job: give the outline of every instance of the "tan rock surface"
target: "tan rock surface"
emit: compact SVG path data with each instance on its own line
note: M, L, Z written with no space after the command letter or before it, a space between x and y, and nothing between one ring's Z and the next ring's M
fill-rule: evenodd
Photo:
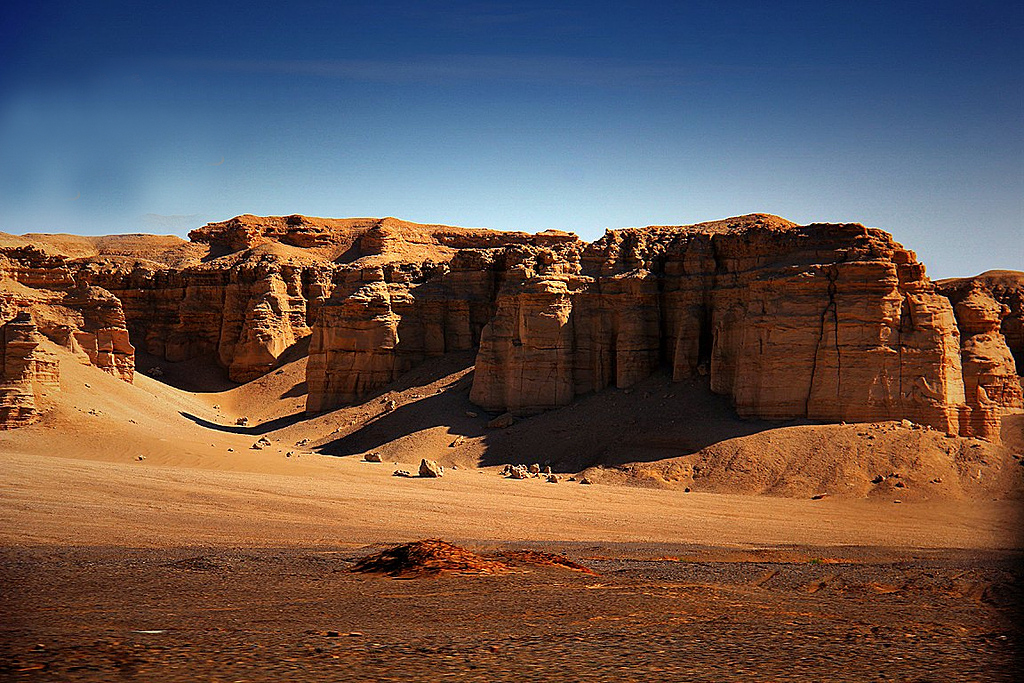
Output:
M959 412L964 403L957 328L950 302L936 294L921 265L886 233L854 224L796 226L775 217L755 215L707 225L613 231L584 250L575 273L554 272L539 259L509 274L498 297L495 317L483 332L471 399L488 410L527 413L569 403L576 395L610 386L629 387L666 362L678 380L707 371L714 391L731 396L740 416L774 419L805 417L827 421L869 421L904 417L954 433L959 429Z
M214 358L235 382L249 382L275 368L288 350L309 347L307 412L314 414L367 399L430 357L478 348L471 399L486 410L524 415L569 404L577 396L608 387L629 388L666 365L676 380L708 375L712 390L730 397L740 416L751 418L869 421L905 418L949 432L998 438L1000 414L1019 408L1020 392L1005 355L1014 349L1020 290L1013 276L987 274L987 293L1002 307L998 314L957 294L958 313L925 276L922 264L886 233L856 224L799 226L775 216L754 214L690 226L658 226L610 231L593 245L556 230L533 235L410 223L391 218L339 219L241 216L192 231L190 244L176 238L135 235L81 238L65 235L2 236L0 308L8 317L25 306L45 302L37 321L42 332L116 375L131 380L134 344L161 361ZM955 316L965 329L984 319L985 330L961 334Z
M41 347L42 338L38 333L29 313L23 312L0 325L0 429L10 429L30 424L40 417L40 395L45 391L59 391L60 387L58 361L53 355Z
M1002 416L1024 412L1024 393L1018 367L1009 344L1018 330L1024 297L1024 274L1001 273L941 283L940 288L953 302L961 337L961 355L967 407L961 414L961 431L992 441L999 441ZM1003 336L1004 328L1010 336Z

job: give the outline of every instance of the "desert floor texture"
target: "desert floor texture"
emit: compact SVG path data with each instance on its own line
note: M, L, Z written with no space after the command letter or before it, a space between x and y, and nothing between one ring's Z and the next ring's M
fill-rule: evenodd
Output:
M922 457L902 475L914 485L871 489L867 470L854 495L749 495L749 486L689 492L675 488L666 472L610 460L602 467L561 472L558 484L500 477L503 442L471 423L455 430L435 413L471 418L458 358L354 408L307 420L302 414L302 362L284 363L280 371L238 388L216 386L213 370L166 364L163 382L142 374L131 385L63 357L61 384L40 424L0 434L0 614L0 676L5 680L210 680L435 680L526 681L789 680L1012 681L1020 651L1021 555L1019 477L1009 456L1020 438L1020 421L1008 420L1001 449L955 441L987 468L1002 457L1001 479L987 487L928 490L928 450L942 435L902 434L892 425L736 427L736 454L750 449L807 450L809 438L851 443L871 430L886 449L913 437ZM350 572L355 560L396 543L438 537L480 553L522 548L562 554L594 572L530 566L514 573L401 578ZM421 456L449 463L443 479L393 478L394 469L416 470ZM620 412L612 394L573 407L585 422ZM550 418L537 417L530 448L576 437L544 428ZM728 430L728 424L711 415L701 428ZM384 463L361 462L370 448L382 453ZM395 400L399 410L381 414L381 400ZM596 482L588 487L568 479L586 474ZM450 444L461 434L468 445L464 454ZM262 436L270 446L250 448Z

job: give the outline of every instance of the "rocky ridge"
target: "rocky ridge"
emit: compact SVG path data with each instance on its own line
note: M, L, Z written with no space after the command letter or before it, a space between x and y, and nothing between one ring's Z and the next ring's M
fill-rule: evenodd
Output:
M307 412L317 413L367 398L425 359L455 351L477 351L471 399L486 410L524 415L569 404L579 395L609 387L627 388L665 366L676 380L706 376L714 392L730 396L740 417L856 422L907 419L950 433L998 439L1001 415L1022 411L1021 389L1014 354L1020 354L1021 289L1011 274L932 284L915 255L882 231L855 224L799 226L774 216L755 214L705 224L613 230L591 245L566 232L548 231L536 235L414 224L392 219L335 219L241 216L192 231L189 242L169 237L74 238L70 236L0 236L0 323L31 307L41 333L115 375L131 382L135 346L169 362L213 356L234 381L246 382L269 372L288 349L309 338Z

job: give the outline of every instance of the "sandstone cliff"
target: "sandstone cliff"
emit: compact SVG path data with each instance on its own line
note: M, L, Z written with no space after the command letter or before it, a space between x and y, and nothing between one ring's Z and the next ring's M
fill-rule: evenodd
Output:
M286 350L309 338L307 411L312 413L363 400L427 358L455 351L477 351L471 399L486 410L527 414L570 404L578 395L610 387L629 387L665 366L676 380L705 375L713 391L730 397L739 416L772 419L807 418L831 422L908 419L946 431L998 440L1001 415L1021 409L1020 385L1012 353L1021 354L1022 279L999 273L933 285L915 256L882 231L855 224L799 226L778 217L756 214L711 223L614 230L590 245L565 232L513 233L409 223L395 219L241 216L192 231L191 241L155 236L76 237L66 235L0 236L0 321L32 307L40 332L112 374L132 381L135 345L171 363L204 356L217 359L234 381L245 382L269 372Z
M611 386L629 387L665 364L677 379L708 374L713 391L730 396L740 416L773 419L807 418L831 422L907 419L946 431L998 439L999 413L977 403L977 384L993 392L1000 371L978 369L987 361L979 339L966 344L975 351L961 363L961 331L949 299L937 293L915 256L882 231L855 224L798 226L773 216L751 215L701 225L618 230L589 245L562 233L475 251L472 269L460 266L471 252L462 252L437 268L353 269L327 302L313 332L307 376L310 391L307 410L316 412L363 399L427 356L478 346L471 400L489 411L528 414L568 404L578 395ZM1015 406L1011 369L999 405ZM467 327L463 305L479 312Z
M10 429L32 423L39 418L39 396L46 390L59 390L59 366L56 357L40 347L41 339L29 313L23 311L0 326L0 429Z
M708 225L612 231L583 251L577 272L554 275L528 268L508 280L498 298L497 314L483 335L471 399L485 408L525 413L569 403L575 395L609 386L628 387L665 362L677 379L707 372L714 392L730 395L740 416L779 419L802 417L827 421L870 421L902 417L956 433L964 397L957 326L949 301L936 294L916 259L883 232L854 224L797 226L773 217L754 215Z
M121 301L107 290L89 285L77 278L77 264L63 256L50 254L33 246L0 247L0 320L9 319L24 311L31 310L35 321L33 327L53 341L76 354L83 362L90 363L130 383L134 374L134 348L130 342Z
M962 415L961 431L998 442L1002 415L1024 412L1024 393L1015 356L1021 360L1024 343L1021 332L1021 322L1024 311L1024 273L997 270L980 276L939 283L939 291L948 296L953 304L961 334L961 355L967 408Z

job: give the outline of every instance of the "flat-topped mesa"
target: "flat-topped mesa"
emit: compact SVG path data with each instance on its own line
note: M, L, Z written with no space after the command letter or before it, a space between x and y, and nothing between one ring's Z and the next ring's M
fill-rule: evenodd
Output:
M358 237L378 223L379 219L368 218L332 219L309 217L298 215L264 217L244 214L225 221L210 223L189 233L190 241L212 245L216 253L222 254L249 249L272 242L307 249L313 248L340 247L342 252L354 243Z
M576 395L608 386L628 387L666 363L676 379L708 373L713 391L731 396L740 416L771 419L809 418L826 421L868 421L906 418L956 434L965 399L956 323L949 301L935 293L913 253L896 244L887 233L855 224L795 226L781 219L756 215L696 226L612 231L583 251L579 274L544 274L530 266L508 275L497 298L495 316L482 333L471 399L486 409L528 413L570 403Z
M59 390L59 365L55 357L40 347L42 340L29 313L25 311L19 313L9 320L0 324L0 430L16 428L39 420L39 397L44 390Z
M273 369L284 351L310 335L307 411L318 412L364 399L429 356L478 349L471 399L486 409L526 414L571 403L578 395L612 386L629 387L663 366L678 380L706 375L713 391L730 396L739 415L752 418L869 421L906 418L950 432L998 440L1001 415L1021 409L1020 355L1024 350L1024 274L1003 272L941 283L941 296L914 255L882 231L857 224L797 224L769 214L752 214L707 223L612 230L590 245L560 230L535 234L416 224L389 218L326 219L301 216L241 216L192 231L190 243L171 236L0 235L0 321L31 307L40 331L88 361L131 381L135 345L171 362L212 355L241 383Z

